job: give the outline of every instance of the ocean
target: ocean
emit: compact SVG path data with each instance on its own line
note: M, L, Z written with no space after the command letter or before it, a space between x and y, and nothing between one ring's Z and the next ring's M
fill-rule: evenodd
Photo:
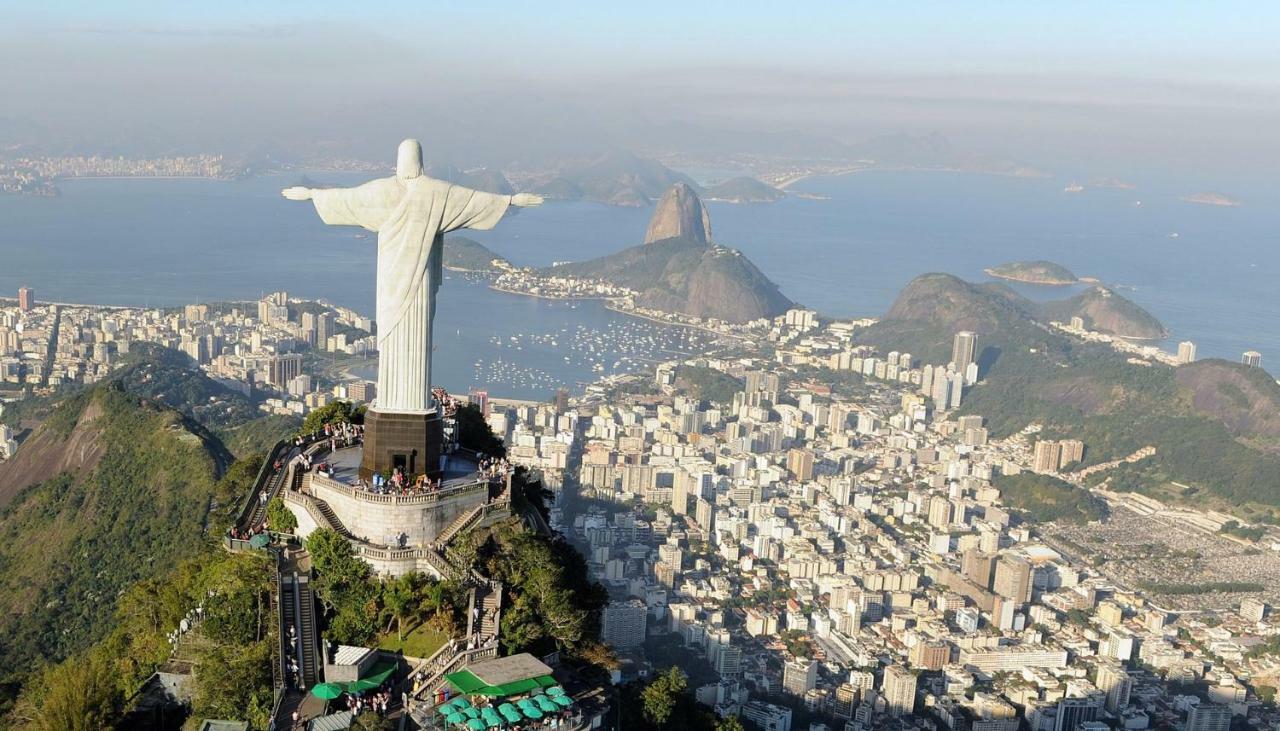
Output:
M742 250L795 301L834 316L882 315L900 288L920 272L947 271L972 280L986 280L983 268L1012 260L1048 259L1111 284L1156 315L1171 332L1170 343L1190 338L1202 355L1238 359L1244 349L1260 350L1267 366L1280 360L1279 247L1275 246L1277 191L1262 184L1234 193L1244 204L1233 208L1189 204L1176 197L1200 189L1168 183L1129 190L1094 188L1064 194L1062 179L1021 179L979 174L877 171L801 181L791 189L824 199L791 197L773 204L709 204L714 238ZM256 297L280 289L373 313L374 239L363 230L323 226L309 204L284 201L278 189L298 182L297 174L233 181L155 179L66 181L59 199L0 196L0 293L31 285L41 300L153 306ZM435 358L437 379L449 389L484 388L505 396L543 399L560 386L575 388L603 373L646 367L654 360L695 347L687 332L622 316L593 301L562 303L498 293L465 276L449 274L440 293ZM586 259L641 242L651 210L557 201L512 216L492 232L466 232L519 265ZM1019 292L1038 298L1069 295L1073 289L1016 285ZM351 185L368 176L312 172L312 179Z

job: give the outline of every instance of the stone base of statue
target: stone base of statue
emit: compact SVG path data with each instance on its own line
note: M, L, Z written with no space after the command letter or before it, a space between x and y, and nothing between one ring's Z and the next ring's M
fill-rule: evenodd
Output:
M369 480L374 472L389 473L400 466L410 478L423 473L434 479L440 477L440 460L443 438L442 419L437 409L420 413L382 412L372 408L366 412L363 452L359 474L362 479Z

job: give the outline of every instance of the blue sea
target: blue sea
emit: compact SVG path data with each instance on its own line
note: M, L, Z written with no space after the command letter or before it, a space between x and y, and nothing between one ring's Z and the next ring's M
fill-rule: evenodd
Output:
M1280 361L1280 248L1276 244L1280 189L1264 181L1228 191L1243 204L1233 208L1191 204L1177 198L1205 188L1164 180L1130 190L1088 187L1081 193L1065 193L1063 179L1022 179L978 174L879 171L801 181L791 190L824 199L791 197L773 204L709 204L714 236L721 243L741 249L794 300L834 316L877 316L887 310L899 289L920 272L945 271L973 280L985 280L983 268L1016 259L1048 259L1108 283L1155 314L1171 330L1171 341L1193 339L1202 355L1237 359L1247 348L1261 351L1266 366ZM31 285L41 300L157 306L254 297L280 289L373 313L374 239L364 231L324 226L308 204L285 201L277 192L301 176L281 175L233 182L201 180L85 180L64 182L58 199L0 196L0 293ZM611 313L598 302L559 303L503 294L454 273L443 284L437 321L436 370L439 381L453 390L481 386L506 396L543 398L559 386L575 387L602 373L635 368L695 345L684 333ZM520 265L587 259L639 243L652 210L555 201L510 217L493 231L469 234ZM1035 299L1068 295L1073 289L1016 286ZM354 184L362 176L313 172L309 177L335 184Z

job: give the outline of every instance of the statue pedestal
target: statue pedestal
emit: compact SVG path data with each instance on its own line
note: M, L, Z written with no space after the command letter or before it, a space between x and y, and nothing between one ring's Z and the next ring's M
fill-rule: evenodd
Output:
M374 472L389 472L401 466L409 478L424 473L433 478L440 477L440 457L443 438L441 414L435 410L423 413L381 412L371 407L365 414L365 428L362 460L359 472L361 478L369 480Z

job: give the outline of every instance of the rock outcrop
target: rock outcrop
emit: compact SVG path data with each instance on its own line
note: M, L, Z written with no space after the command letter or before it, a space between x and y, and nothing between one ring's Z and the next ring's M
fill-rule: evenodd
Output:
M708 213L698 196L690 186L682 182L678 182L669 188L658 204L648 226L645 238L646 244L667 239L681 238L708 244L712 238Z

